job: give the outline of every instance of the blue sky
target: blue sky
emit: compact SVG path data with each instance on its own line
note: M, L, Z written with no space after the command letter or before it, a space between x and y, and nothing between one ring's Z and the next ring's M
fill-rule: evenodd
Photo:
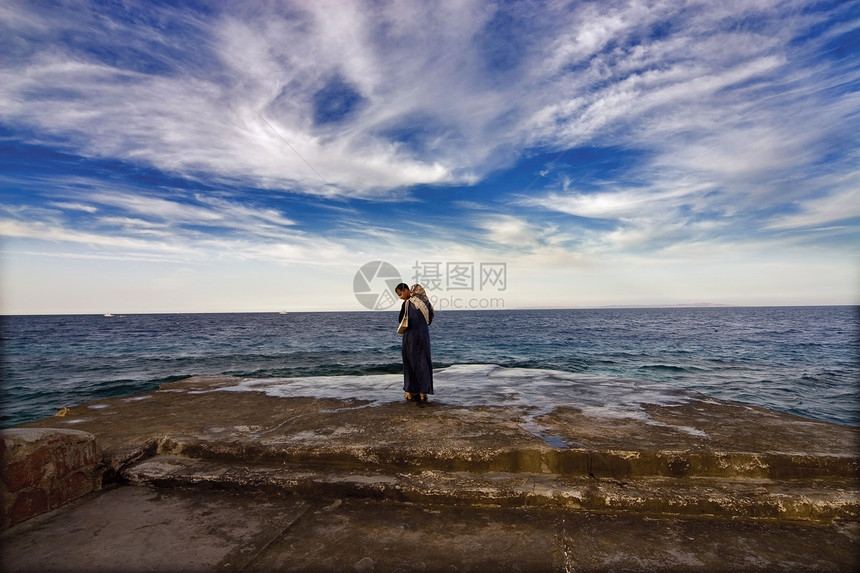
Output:
M8 314L319 310L363 310L354 293L357 272L368 261L389 261L409 283L418 274L442 308L495 305L509 308L710 303L753 305L858 303L860 212L860 4L790 1L392 2L46 2L9 0L0 9L0 95L2 312ZM504 265L504 281L481 281L481 266ZM450 274L457 269L474 274L471 290ZM384 285L372 272L365 279L373 293Z

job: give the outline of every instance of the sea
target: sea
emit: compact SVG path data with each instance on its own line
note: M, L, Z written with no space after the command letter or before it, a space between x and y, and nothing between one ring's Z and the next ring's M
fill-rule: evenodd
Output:
M671 402L681 396L702 396L743 403L844 425L860 425L860 306L824 306L820 307L704 307L438 311L431 327L435 388L431 401L462 405L515 405L546 410L557 405L633 409L642 401ZM396 311L330 312L2 316L2 428L54 415L61 408L110 397L152 392L162 384L197 375L230 375L238 378L236 390L260 390L284 396L336 397L384 403L403 400L401 346Z

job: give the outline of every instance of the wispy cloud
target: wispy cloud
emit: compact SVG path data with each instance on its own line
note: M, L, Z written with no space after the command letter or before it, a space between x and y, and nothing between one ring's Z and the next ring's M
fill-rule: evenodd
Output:
M14 156L4 163L3 234L15 240L68 245L68 254L109 256L124 249L143 257L223 257L248 260L352 265L357 257L379 252L408 258L410 240L423 242L423 248L477 257L482 253L545 268L632 256L696 256L725 249L828 244L848 253L856 233L860 115L860 66L851 52L860 19L850 3L783 0L545 2L541 4L472 0L437 3L343 1L222 3L202 9L166 4L41 4L11 0L0 7L0 140Z
M96 233L90 233L74 229L69 229L59 225L36 222L25 222L6 219L0 221L0 232L3 236L11 238L36 239L43 241L62 243L81 243L101 247L108 247L125 250L155 250L175 252L180 249L167 243L123 237L112 236Z
M97 212L97 208L95 206L78 203L52 202L48 204L59 209L77 211L81 211L89 213L93 213Z
M777 217L767 226L771 229L791 229L821 227L835 225L840 223L853 225L860 216L860 171L853 176L854 185L846 191L799 202L796 213Z
M61 142L79 152L145 162L170 172L247 178L265 186L290 186L311 193L357 195L417 184L469 182L512 158L499 147L550 143L558 148L614 138L633 145L671 131L710 149L715 125L741 127L750 121L742 112L751 92L779 88L786 72L799 73L785 42L811 21L800 14L784 18L791 5L776 3L722 7L661 3L648 7L634 3L560 4L529 14L515 5L460 4L439 8L405 5L368 6L362 3L338 2L336 7L321 3L286 5L282 11L240 7L205 19L177 8L159 7L151 18L178 22L172 30L84 10L86 17L63 20L58 12L29 10L20 5L7 9L5 19L26 57L5 57L2 96L5 121L37 127L40 141ZM491 35L506 17L521 17L518 29L502 30L526 41L521 54L506 54L505 69L492 56L509 40ZM733 171L750 162L746 155L717 158L711 168ZM94 32L99 51L86 42L66 43L61 38ZM653 28L671 21L667 36L653 36ZM194 59L177 59L177 50L193 48ZM759 25L745 30L742 22L755 16ZM304 161L336 187L325 186ZM521 34L539 26L544 34L525 37ZM677 141L655 145L672 152ZM685 161L695 169L697 155Z

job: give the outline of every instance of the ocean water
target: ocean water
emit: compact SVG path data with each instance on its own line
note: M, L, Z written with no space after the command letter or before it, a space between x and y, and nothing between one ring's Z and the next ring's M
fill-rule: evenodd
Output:
M692 392L843 424L860 425L859 306L836 307L750 307L462 311L438 312L431 328L436 383L434 401L456 404L516 404L545 409L556 405L609 408L631 413L636 401L669 402ZM330 396L378 401L402 400L400 342L395 311L390 312L129 315L109 317L91 315L2 317L2 428L52 415L60 408L106 397L152 391L162 383L196 375L230 374L242 378L236 389L259 389L280 395Z

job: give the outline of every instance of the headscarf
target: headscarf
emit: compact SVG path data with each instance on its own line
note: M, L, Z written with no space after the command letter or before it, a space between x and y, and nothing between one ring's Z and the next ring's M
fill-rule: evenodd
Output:
M415 284L410 289L411 296L406 302L411 304L421 312L427 324L431 323L430 309L432 307L424 289L420 284ZM399 328L398 332L402 333L408 325L408 308L405 308L404 315Z
M421 311L428 325L431 323L430 310L431 306L425 290L420 284L416 284L411 287L410 291L413 296L408 300L413 303L417 309Z

